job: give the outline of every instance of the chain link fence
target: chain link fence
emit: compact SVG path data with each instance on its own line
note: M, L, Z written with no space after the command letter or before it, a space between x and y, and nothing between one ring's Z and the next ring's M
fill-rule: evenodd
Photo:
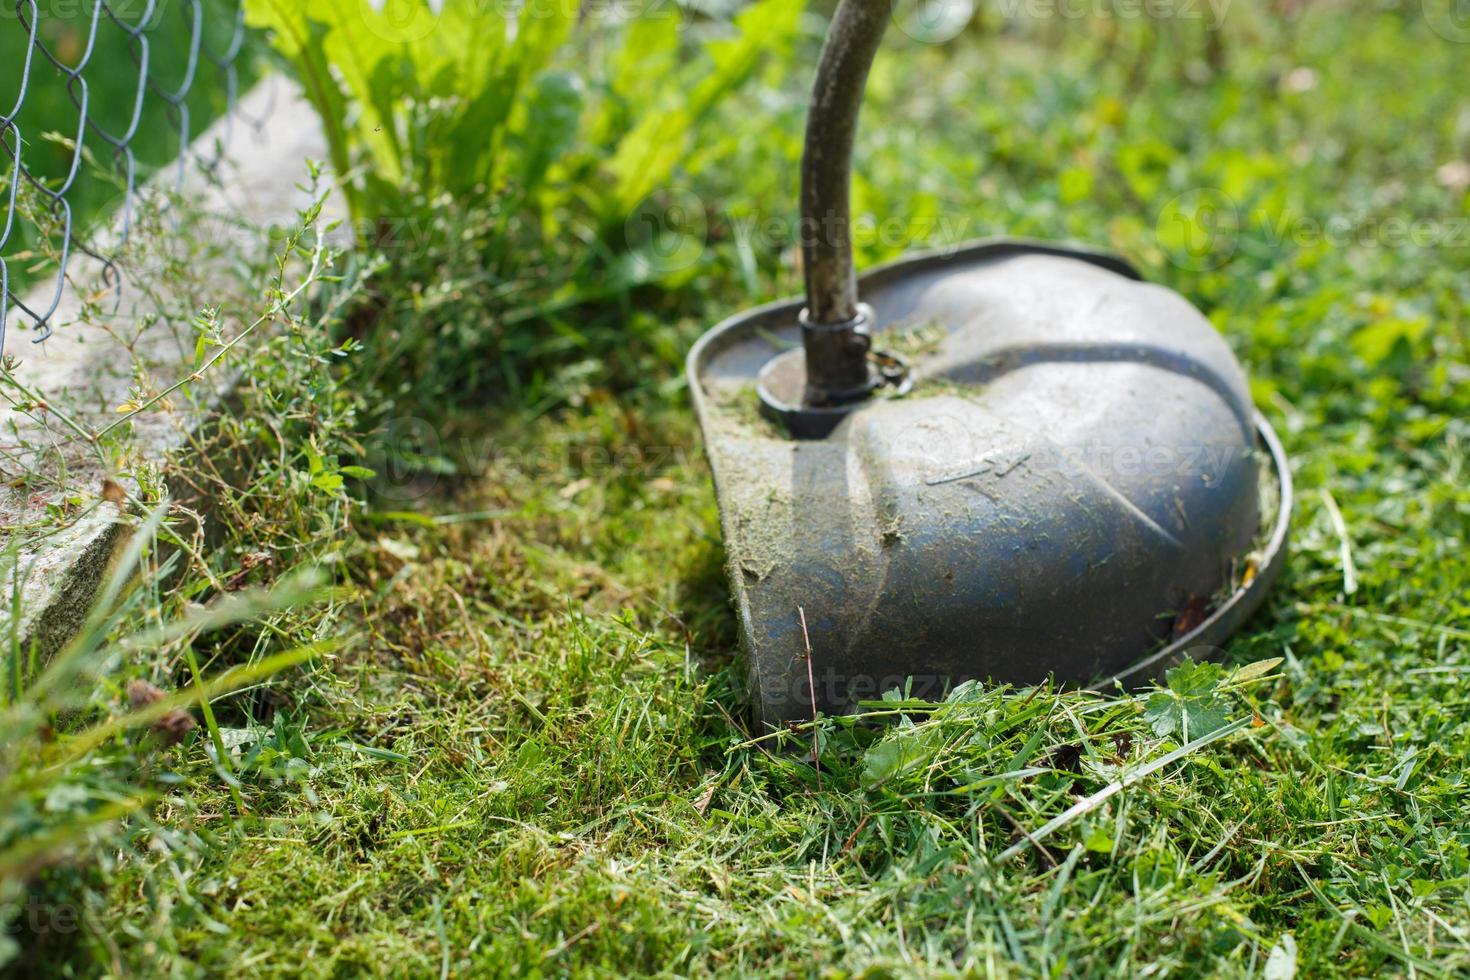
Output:
M0 107L10 106L0 118L0 139L4 218L0 233L0 283L6 300L0 306L0 351L6 351L7 334L23 328L35 344L49 338L68 283L68 266L79 252L101 263L100 302L116 310L122 294L122 276L116 261L127 240L142 184L155 172L179 190L191 162L213 171L224 145L191 149L191 141L218 115L233 119L237 94L251 79L250 40L239 0L15 0L14 9L0 8Z

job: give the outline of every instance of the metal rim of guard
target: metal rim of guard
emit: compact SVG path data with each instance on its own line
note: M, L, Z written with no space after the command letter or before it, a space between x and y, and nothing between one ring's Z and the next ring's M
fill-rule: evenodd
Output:
M1283 569L1288 552L1287 543L1294 501L1290 465L1283 446L1268 420L1257 410L1253 420L1258 438L1270 459L1279 494L1275 520L1255 577L1246 585L1237 588L1199 626L1162 649L1148 655L1123 670L1089 686L1089 690L1102 691L1119 686L1136 687L1155 679L1193 653L1200 654L1189 659L1214 659L1224 652L1219 647L1243 625L1259 607Z

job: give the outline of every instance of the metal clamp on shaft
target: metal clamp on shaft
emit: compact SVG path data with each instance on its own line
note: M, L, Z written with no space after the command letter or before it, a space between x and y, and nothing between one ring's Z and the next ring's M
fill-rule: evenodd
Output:
M869 396L882 379L870 366L868 357L871 345L873 310L865 304L858 304L852 318L834 323L820 323L811 321L809 308L804 308L799 316L805 355L806 379L804 402L812 406L836 406L860 400Z

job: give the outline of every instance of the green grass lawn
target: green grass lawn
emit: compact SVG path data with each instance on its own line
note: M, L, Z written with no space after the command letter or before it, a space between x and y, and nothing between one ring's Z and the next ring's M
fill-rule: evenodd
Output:
M333 623L349 640L321 663L250 702L216 706L226 728L270 747L233 790L191 741L169 765L196 789L166 792L128 846L48 871L30 886L38 908L80 908L77 930L33 935L26 964L63 961L79 972L357 975L660 974L864 975L1454 975L1470 971L1470 185L1470 92L1462 82L1470 44L1448 42L1415 4L1320 5L1281 20L1261 5L1234 5L1219 37L1188 21L1054 21L1003 30L999 17L943 47L892 38L871 79L854 194L860 212L959 218L908 236L956 239L1003 232L1080 241L1117 250L1206 310L1241 358L1293 461L1299 497L1288 570L1265 607L1196 680L1208 693L1087 694L967 687L941 706L892 701L879 728L824 719L813 766L810 728L764 740L748 725L712 490L681 375L683 353L704 328L745 305L794 292L798 279L780 242L746 234L744 218L792 215L806 65L789 65L724 110L727 124L702 152L717 160L692 187L710 212L708 247L681 283L538 318L495 349L508 383L385 409L435 434L412 480L381 464L368 507L331 557L356 589ZM1167 709L1181 705L1240 725L1035 841L1042 826L1124 773L1163 758L1182 741ZM442 287L384 307L381 330L400 330L481 286L446 267ZM864 244L865 263L903 251L908 240ZM1230 212L1209 236L1199 207L1224 202ZM1264 678L1238 668L1280 658Z

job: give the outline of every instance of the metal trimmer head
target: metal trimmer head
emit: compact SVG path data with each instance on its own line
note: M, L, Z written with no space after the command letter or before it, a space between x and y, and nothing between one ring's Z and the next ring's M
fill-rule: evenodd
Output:
M853 276L847 205L848 162L862 84L889 12L886 2L846 0L839 6L818 72L803 169L803 228L833 230L832 238L803 242L808 299L769 305L734 317L703 336L689 356L690 383L711 463L757 716L770 725L842 711L895 687L929 698L970 677L1012 683L1146 681L1183 652L1216 647L1257 608L1282 565L1291 504L1290 474L1276 435L1253 408L1243 370L1209 321L1177 293L1144 282L1118 258L1040 243L993 240L906 259Z

